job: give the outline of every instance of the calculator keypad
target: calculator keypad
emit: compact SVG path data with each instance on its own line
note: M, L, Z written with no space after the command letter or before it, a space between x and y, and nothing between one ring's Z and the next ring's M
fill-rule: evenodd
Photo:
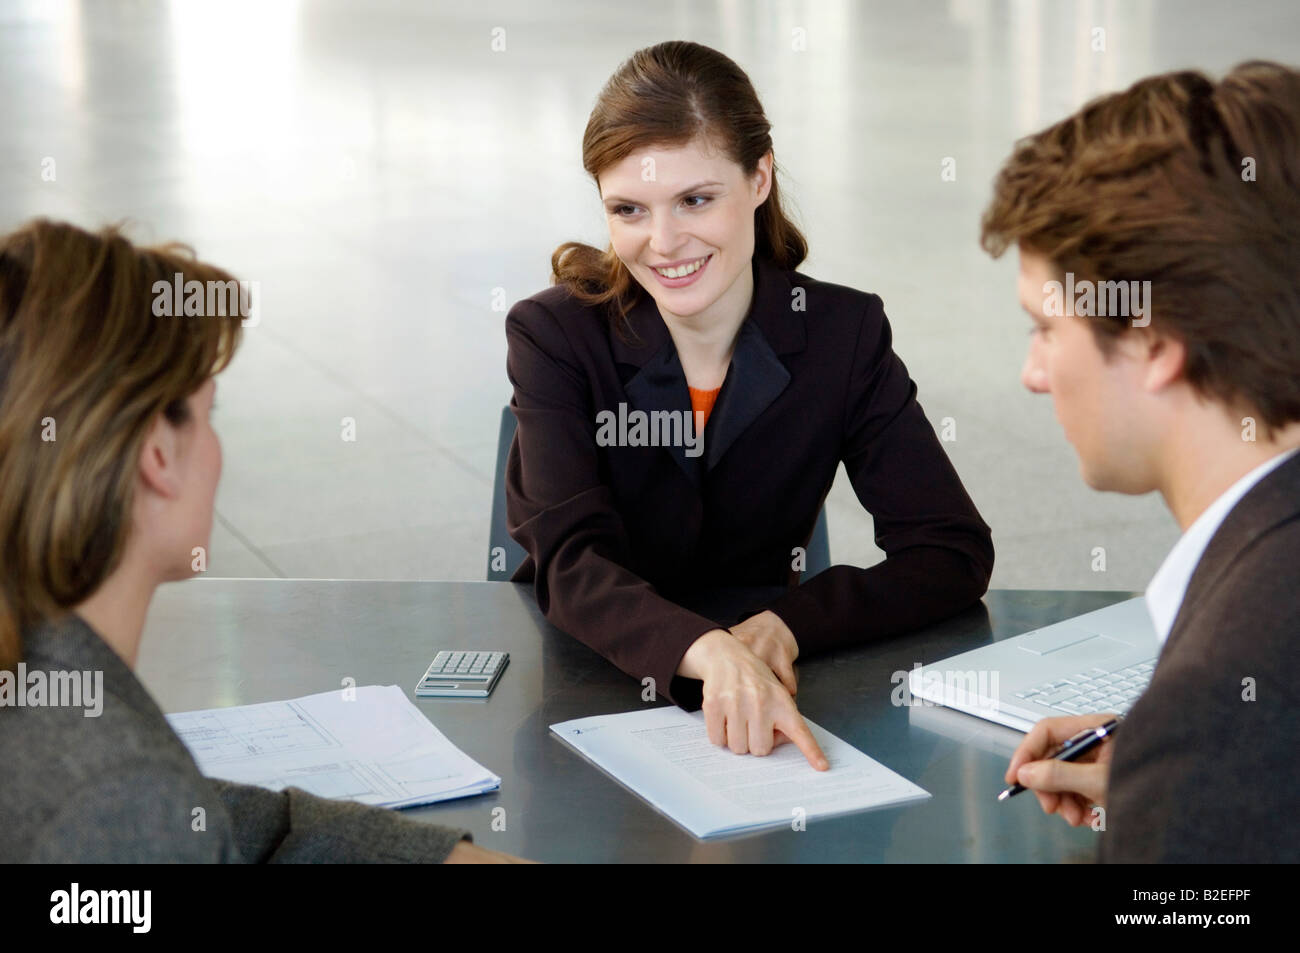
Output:
M439 651L416 687L416 694L424 696L455 695L472 695L486 698L509 659L508 653L487 651L447 651Z
M438 653L425 675L425 681L458 678L464 680L488 680L495 674L503 656L504 652L472 651L443 651Z

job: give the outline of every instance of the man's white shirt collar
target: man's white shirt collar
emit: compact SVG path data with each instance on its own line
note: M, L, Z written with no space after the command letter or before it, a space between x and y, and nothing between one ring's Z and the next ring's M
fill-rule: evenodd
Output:
M1252 470L1233 484L1202 513L1179 539L1151 580L1144 596L1159 641L1163 644L1172 628L1179 611L1192 575L1210 541L1235 505L1266 475L1296 453L1296 448L1275 456Z

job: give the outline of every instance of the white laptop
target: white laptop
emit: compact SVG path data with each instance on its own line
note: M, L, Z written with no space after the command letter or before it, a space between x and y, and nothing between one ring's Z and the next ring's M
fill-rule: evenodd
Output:
M1023 731L1044 717L1099 712L1126 714L1150 681L1160 649L1144 599L1138 597L927 665L915 667L909 674L909 688L914 704L940 704Z

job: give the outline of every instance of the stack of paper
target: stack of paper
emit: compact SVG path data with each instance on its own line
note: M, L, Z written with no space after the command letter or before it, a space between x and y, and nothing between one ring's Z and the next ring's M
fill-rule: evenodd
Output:
M739 755L709 742L703 712L687 713L677 707L663 707L607 716L590 717L552 725L553 732L699 839L785 825L795 828L817 818L899 804L930 797L929 793L807 720L805 721L831 765L827 772L815 771L795 744L783 744L767 756Z
M292 700L168 715L168 720L207 776L279 790L293 786L320 796L394 808L419 805L497 790L501 779L458 749L416 708L398 686L367 686L316 694Z

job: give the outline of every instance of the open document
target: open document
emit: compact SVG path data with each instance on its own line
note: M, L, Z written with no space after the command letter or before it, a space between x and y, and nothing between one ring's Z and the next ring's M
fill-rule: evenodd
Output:
M293 786L323 797L394 808L407 807L498 790L501 779L458 749L414 706L399 686L367 686L316 694L292 700L167 715L168 720L207 776L279 790Z
M663 707L605 716L588 717L552 725L551 731L698 838L732 834L930 798L929 793L812 723L804 719L831 765L827 772L816 772L794 744L783 744L767 756L738 755L709 741L703 712L688 713L677 707Z

